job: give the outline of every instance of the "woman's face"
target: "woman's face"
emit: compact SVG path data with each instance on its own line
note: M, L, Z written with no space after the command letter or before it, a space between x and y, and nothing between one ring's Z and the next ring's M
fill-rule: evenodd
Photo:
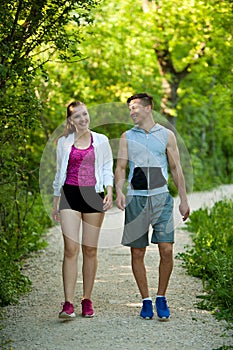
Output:
M80 105L82 106L75 107L72 112L70 119L72 124L74 125L77 131L83 131L89 128L90 120L89 114L85 105Z

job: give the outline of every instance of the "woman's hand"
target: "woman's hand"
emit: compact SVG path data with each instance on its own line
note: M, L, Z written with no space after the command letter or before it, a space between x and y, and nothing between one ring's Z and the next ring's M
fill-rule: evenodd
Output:
M60 213L58 209L57 208L53 208L52 215L53 220L57 222L60 222Z
M104 196L103 205L103 210L106 211L112 208L112 195L111 193L107 193L105 197Z
M60 222L60 213L58 209L60 198L59 196L54 196L53 203L53 207L52 216L53 220L58 221L56 222Z

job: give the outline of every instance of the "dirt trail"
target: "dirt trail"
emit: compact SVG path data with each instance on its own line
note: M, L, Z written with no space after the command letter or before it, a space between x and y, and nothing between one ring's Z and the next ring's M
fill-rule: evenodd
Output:
M176 260L167 295L171 311L171 318L169 322L160 322L155 318L149 321L144 321L139 318L141 303L140 296L131 272L129 249L119 245L122 229L123 215L114 207L106 218L99 248L99 264L93 296L96 316L92 319L83 319L80 315L81 308L80 301L82 290L81 273L78 279L75 304L77 316L73 321L60 321L57 316L63 296L61 273L61 267L63 251L63 245L59 227L54 227L48 233L49 246L34 259L30 259L25 267L25 272L31 279L33 283L33 288L32 292L19 301L19 305L6 307L4 327L1 331L2 339L11 341L3 349L24 350L31 350L35 349L46 350L107 350L111 349L138 350L158 349L171 350L206 350L217 349L224 345L233 345L232 339L225 329L225 322L218 322L210 313L196 308L196 296L202 293L202 285L200 281L187 275L181 266L181 262ZM191 206L194 211L201 206L210 206L223 197L233 195L233 186L222 186L213 192L193 193L190 197ZM151 245L148 249L146 256L146 261L151 297L155 295L157 282L158 260L157 247ZM184 246L190 242L189 234L181 229L182 223L178 217L176 227L176 236L175 253L184 251ZM81 271L81 263L78 270Z

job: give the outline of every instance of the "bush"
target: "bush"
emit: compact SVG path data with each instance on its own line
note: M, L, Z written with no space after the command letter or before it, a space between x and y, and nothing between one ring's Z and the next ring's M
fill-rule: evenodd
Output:
M0 268L0 279L2 282L0 285L0 306L4 306L8 305L12 303L17 303L20 296L30 290L31 283L28 277L24 276L21 272L22 263L17 262L11 260L11 257L4 256L1 251L0 256L1 261Z
M36 194L36 197L31 199L33 205L30 208L21 224L20 230L14 223L8 223L8 230L1 232L0 251L0 306L5 306L12 303L16 303L19 297L30 290L31 282L21 271L24 263L25 258L29 257L31 253L45 247L47 244L43 236L45 229L51 225L51 222L46 213L41 202L40 196ZM20 211L25 211L25 205L30 205L23 202L19 202Z
M233 223L233 202L228 200L223 200L215 204L212 209L200 209L192 213L190 217L190 221L186 224L186 228L190 231L193 242L192 247L188 246L186 252L178 255L182 260L189 274L202 279L204 288L206 294L198 297L202 300L197 304L200 308L212 310L217 317L233 322L233 277L232 273L233 269L233 237L232 233Z

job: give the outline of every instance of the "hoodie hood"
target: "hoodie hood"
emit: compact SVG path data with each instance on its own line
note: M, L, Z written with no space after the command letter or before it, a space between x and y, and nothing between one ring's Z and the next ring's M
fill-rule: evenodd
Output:
M158 123L157 123L152 127L153 128L149 130L148 133L151 133L152 134L159 131L160 130L164 128L163 126ZM142 133L144 133L142 134L147 133L145 130L137 126L135 126L130 130L137 132Z

